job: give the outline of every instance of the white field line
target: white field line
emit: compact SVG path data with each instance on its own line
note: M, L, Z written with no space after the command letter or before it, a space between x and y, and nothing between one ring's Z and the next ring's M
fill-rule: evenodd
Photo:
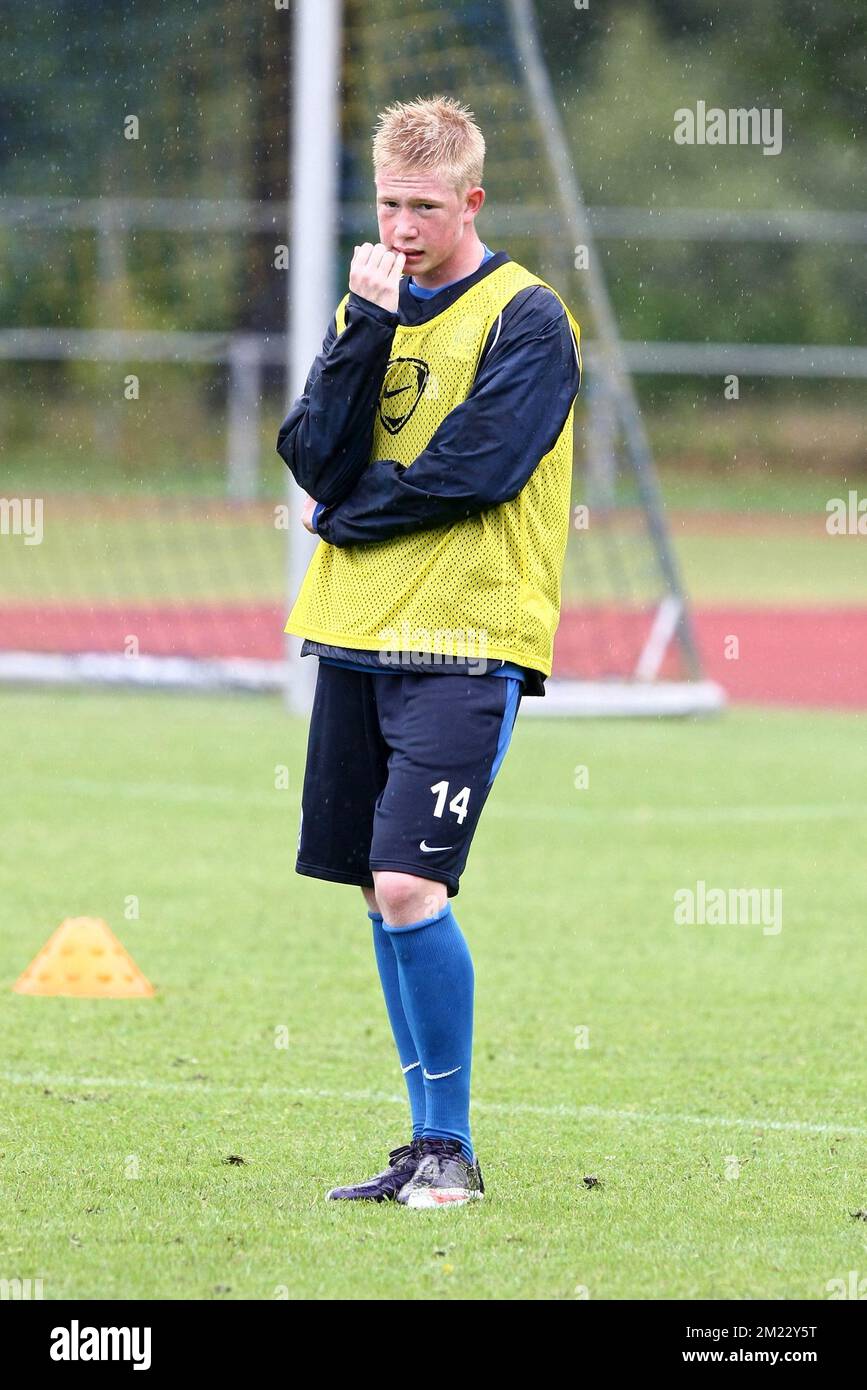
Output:
M557 805L512 807L493 801L484 812L486 818L563 822L587 825L606 824L646 826L657 824L769 823L859 819L867 819L867 803L814 803L771 805L654 807L641 805L613 811ZM162 802L225 804L229 808L295 808L300 796L300 787L259 793L241 792L229 786L156 782L135 782L74 778L42 779L23 777L16 784L23 791L37 791L53 796L60 794Z
M327 1102L340 1101L349 1103L406 1105L406 1096L368 1090L342 1090L286 1086L264 1083L255 1086L227 1083L152 1080L147 1078L82 1077L46 1072L24 1073L0 1070L0 1081L11 1085L68 1088L79 1090L133 1090L186 1094L198 1092L301 1099ZM474 1099L472 1105L474 1112L506 1115L532 1115L551 1118L616 1120L644 1124L672 1125L685 1124L708 1128L755 1129L804 1134L867 1137L867 1127L841 1125L832 1123L743 1117L710 1116L614 1109L592 1105L546 1105L500 1103Z

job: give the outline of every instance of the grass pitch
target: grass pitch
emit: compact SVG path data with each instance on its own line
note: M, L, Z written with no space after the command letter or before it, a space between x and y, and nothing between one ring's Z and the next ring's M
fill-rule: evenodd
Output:
M42 1278L46 1298L97 1298L826 1299L828 1280L867 1272L867 1177L863 828L867 807L867 742L859 716L738 711L712 722L563 722L522 719L484 815L455 909L475 956L477 983L474 1134L490 1195L474 1208L429 1213L324 1202L326 1187L371 1173L407 1132L403 1089L378 986L360 893L293 874L305 730L273 701L19 691L0 695L4 813L0 855L2 1088L0 1277ZM9 986L65 915L103 915L160 991L154 1001L116 1002L15 996ZM760 925L676 925L673 894L701 880L709 886L782 889L782 931L767 935ZM140 916L124 918L134 895Z

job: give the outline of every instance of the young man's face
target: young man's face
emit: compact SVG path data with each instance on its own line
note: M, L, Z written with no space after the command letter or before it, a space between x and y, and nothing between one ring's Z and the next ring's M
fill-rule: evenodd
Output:
M427 170L416 173L381 173L376 176L377 210L380 241L392 251L405 253L405 272L424 284L426 280L447 282L452 264L458 265L468 234L475 243L474 218L484 202L484 190L473 186L460 196L452 186Z

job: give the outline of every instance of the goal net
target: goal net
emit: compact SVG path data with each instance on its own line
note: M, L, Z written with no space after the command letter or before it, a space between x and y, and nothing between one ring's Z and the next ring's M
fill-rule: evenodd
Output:
M279 379L288 347L281 333L233 323L227 312L222 332L202 332L176 315L173 325L116 332L24 328L0 333L0 385L12 417L16 395L50 402L11 461L3 486L4 565L0 577L0 679L301 690L304 664L281 636L305 546L285 505L285 471L272 450L284 403ZM478 224L481 237L554 284L581 323L584 378L576 407L573 511L554 668L544 700L526 702L530 713L681 713L719 707L720 689L703 680L649 449L620 345L579 184L580 150L572 150L528 0L343 0L338 231L332 302L342 294L353 242L377 235L369 141L378 111L392 100L444 92L470 104L488 140L487 200ZM210 200L154 199L155 186L126 201L94 198L90 225L106 307L129 309L150 259L161 254L174 264L180 284L194 235L213 237L231 265L259 260L262 295L286 296L278 263L286 216L261 202L221 198L218 184ZM32 256L46 255L50 240L82 234L83 204L75 215L45 199L21 212ZM275 53L290 38L286 29L262 37L258 76L289 85ZM217 54L216 86L233 81L225 46ZM36 504L42 504L42 536L35 540Z
M690 627L688 607L669 537L651 455L622 351L576 172L581 152L571 150L545 61L532 0L456 3L433 0L346 0L343 116L345 261L353 241L376 236L369 143L376 115L387 103L419 94L445 94L468 102L487 137L486 202L477 224L481 238L495 250L503 249L555 286L573 309L582 327L584 378L576 407L573 521L565 568L562 613L546 700L525 703L533 713L680 713L717 708L723 699L718 687L704 680Z

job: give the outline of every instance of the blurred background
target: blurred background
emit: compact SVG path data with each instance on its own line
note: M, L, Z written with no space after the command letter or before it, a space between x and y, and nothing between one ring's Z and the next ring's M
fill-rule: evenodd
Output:
M0 676L13 680L99 680L277 689L288 680L282 626L309 552L284 512L290 481L274 449L277 429L343 292L353 242L376 234L369 141L377 111L391 99L445 91L471 104L489 144L481 238L551 280L583 325L585 378L576 415L575 503L591 509L570 542L556 674L643 684L705 674L738 700L854 706L867 702L867 540L827 533L828 501L867 490L864 157L860 139L867 16L839 0L823 5L820 29L808 1L618 0L607 5L495 0L343 0L331 86L335 205L309 202L291 151L299 120L299 5L139 0L119 8L68 0L6 14L8 58L0 75L0 251L0 434L7 515L0 577ZM675 111L710 106L781 110L782 147L772 156L755 145L676 144ZM608 294L650 451L637 461L611 382L591 274ZM308 257L297 231L329 244L328 286L293 329L293 295ZM533 10L543 91L533 85L519 24ZM24 545L27 499L43 499L43 536ZM558 139L568 152L568 177L556 171ZM329 6L308 6L314 31Z

